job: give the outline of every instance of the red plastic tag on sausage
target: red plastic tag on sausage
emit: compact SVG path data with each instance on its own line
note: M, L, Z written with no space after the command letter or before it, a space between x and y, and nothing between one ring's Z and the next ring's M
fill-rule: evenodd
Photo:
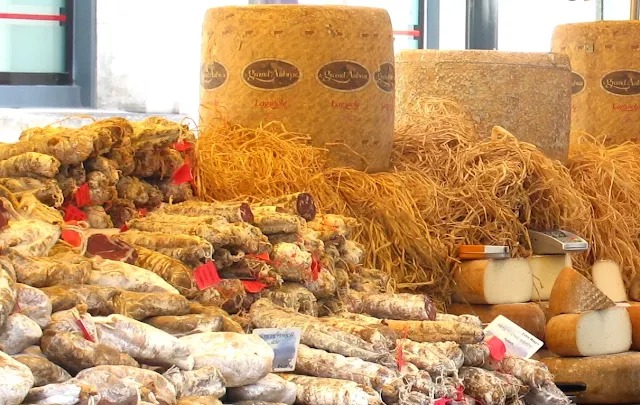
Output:
M255 280L243 280L241 281L244 286L246 291L250 293L257 293L263 290L263 289L267 288L267 285L259 281Z
M138 211L139 216L143 217L147 215L148 214L148 210L145 208L140 208Z
M319 277L319 274L321 270L321 266L318 260L318 256L315 252L312 256L312 262L311 267L312 279L313 281L317 281Z
M406 366L406 362L404 361L403 354L403 346L401 343L397 348L397 361L398 369L402 371L402 369Z
M93 342L95 341L85 326L81 319L76 319L76 322L80 328L82 332L85 339L90 341Z
M267 263L270 262L270 257L268 253L261 253L263 254L251 255L251 257L252 257L259 260L267 262Z
M125 224L120 228L120 232L125 232L129 229L127 224Z
M20 313L21 311L21 310L18 300L16 300L14 306L12 314L13 313Z
M181 152L185 152L190 150L194 147L193 146L190 142L182 140L178 141L173 144L173 149L174 149Z
M75 231L71 230L63 230L61 233L61 238L72 246L77 247L81 246L82 242L82 239L79 233Z
M449 398L443 397L433 402L434 405L448 405L451 401Z
M221 279L218 273L218 269L213 261L209 261L195 269L193 273L196 283L198 289L203 290L213 285L220 283Z
M78 207L82 207L90 204L90 191L88 183L83 183L82 185L78 187L76 191L74 196L76 204Z
M484 343L489 349L491 358L497 361L501 361L505 358L506 349L505 345L498 337L493 336L489 340Z
M82 211L76 207L72 205L69 205L64 211L64 221L67 223L71 221L86 221L87 219L87 214Z
M172 183L177 185L192 181L193 177L189 163L185 163L175 171L171 178L172 179Z
M456 388L456 396L455 401L460 402L464 400L464 388L462 385L458 385Z

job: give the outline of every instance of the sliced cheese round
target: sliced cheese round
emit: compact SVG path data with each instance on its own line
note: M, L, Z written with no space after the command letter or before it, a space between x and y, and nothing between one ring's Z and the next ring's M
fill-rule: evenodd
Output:
M532 300L548 300L550 296L553 286L557 277L564 267L572 267L572 261L570 255L542 255L540 256L532 256L529 260L533 276L534 288L532 294Z
M615 303L609 298L590 281L574 269L568 267L563 269L558 276L550 294L549 303L550 309L553 314L575 314L595 310L599 310L614 307Z
M530 265L526 259L506 259L504 260L477 260L462 262L454 272L454 280L456 284L457 290L453 298L456 302L475 304L497 304L520 303L530 301L533 288L533 279Z
M628 351L632 342L632 329L630 317L625 307L614 307L608 309L588 312L580 314L564 314L556 316L550 319L546 326L546 342L548 349L560 356L594 356L618 353Z
M478 305L454 304L449 305L448 313L456 315L471 314L478 316L483 323L489 323L499 316L502 315L509 319L539 339L544 341L545 335L545 328L546 320L545 315L541 308L535 303L497 304L499 305Z
M580 404L615 404L638 403L640 398L640 353L630 352L605 356L581 358L564 358L560 357L546 358L541 361L548 366L550 371L555 377L555 381L559 383L581 382L586 384L586 391L577 393L576 402Z
M591 272L593 283L608 297L615 302L623 302L627 301L627 296L620 270L620 267L614 261L598 261L591 267Z
M640 305L630 305L625 308L629 314L632 327L632 342L631 349L633 350L640 351Z

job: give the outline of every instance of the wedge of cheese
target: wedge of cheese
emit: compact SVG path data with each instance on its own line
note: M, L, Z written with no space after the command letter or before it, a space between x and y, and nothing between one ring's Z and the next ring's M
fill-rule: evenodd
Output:
M558 355L567 357L578 356L595 356L625 352L630 349L632 342L632 326L630 316L627 308L619 307L615 307L607 309L587 312L580 314L564 314L555 316L549 320L546 326L546 343L549 350Z
M537 303L528 303L505 304L491 305L483 305L451 304L448 309L448 313L456 315L473 314L479 317L482 322L487 324L491 322L500 315L503 315L539 339L544 341L546 320L544 312Z
M556 279L549 300L549 306L552 313L556 315L561 314L576 314L588 311L599 310L614 307L615 303L586 278L575 270L567 267L563 269Z
M631 305L626 307L625 308L629 314L632 327L632 342L631 349L636 351L640 351L640 305Z
M456 302L474 304L497 304L520 303L530 301L533 288L533 280L530 263L525 259L505 259L503 260L476 260L462 262L454 272L454 280L456 284L456 292L453 297Z
M576 402L580 404L638 404L640 397L640 353L629 352L604 356L580 358L570 358L556 357L541 359L547 366L550 372L555 376L555 382L582 382L586 384L586 391L577 393Z
M623 302L627 301L627 296L619 265L612 261L598 261L591 267L591 272L593 283L608 297L615 302Z
M572 261L570 255L543 255L541 256L533 256L528 259L532 270L534 287L532 293L532 300L548 300L550 296L553 286L557 277L564 267L572 267Z

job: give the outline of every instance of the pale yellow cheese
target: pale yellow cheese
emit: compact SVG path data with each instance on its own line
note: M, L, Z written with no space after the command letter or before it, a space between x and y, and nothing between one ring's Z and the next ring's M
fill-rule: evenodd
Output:
M541 300L545 301L549 299L553 286L557 277L564 267L572 267L572 261L570 255L543 255L541 256L532 256L529 260L533 276L534 288L532 294L532 300L536 301Z

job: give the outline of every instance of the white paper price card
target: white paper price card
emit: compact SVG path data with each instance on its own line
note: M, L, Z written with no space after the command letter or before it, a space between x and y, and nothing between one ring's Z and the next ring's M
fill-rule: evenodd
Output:
M298 347L300 342L301 330L298 328L265 328L261 329L254 329L252 333L259 336L270 345L274 352L273 371L277 372L294 371L295 369Z
M484 329L485 335L485 339L495 336L504 342L507 354L514 357L529 358L539 350L543 346L543 342L532 335L504 316L501 315L496 318Z

